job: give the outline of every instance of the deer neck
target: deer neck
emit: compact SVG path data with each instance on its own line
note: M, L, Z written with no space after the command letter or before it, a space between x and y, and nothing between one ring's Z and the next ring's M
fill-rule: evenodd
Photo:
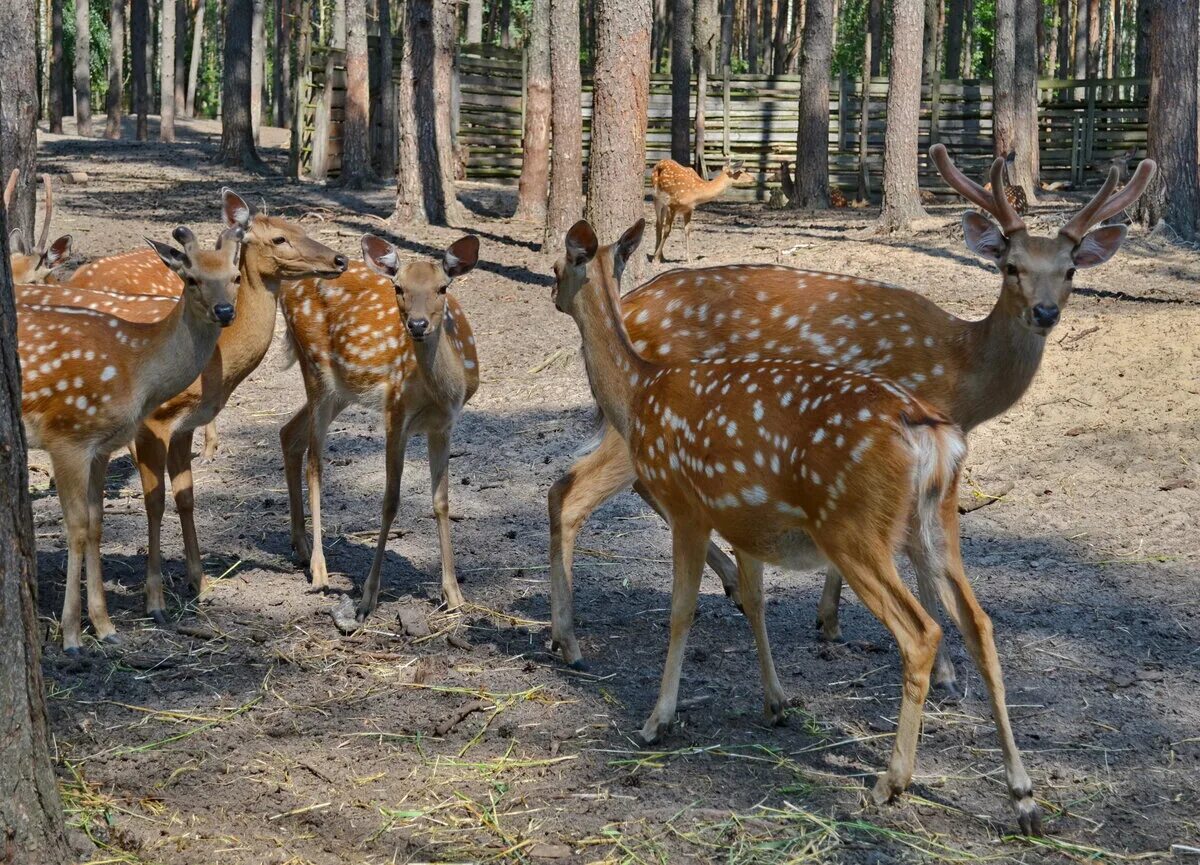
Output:
M722 171L717 176L710 180L705 181L698 196L696 196L696 203L701 204L709 202L715 199L725 192L732 182L732 178Z
M966 325L965 350L970 363L958 396L955 419L965 431L1006 411L1020 399L1030 385L1041 363L1046 341L1045 337L1034 333L1022 322L1020 312L1003 292L989 315L983 319Z
M421 384L429 400L439 405L456 409L464 403L467 387L463 360L450 338L444 334L444 324L422 341L411 340Z
M252 246L247 246L243 251L240 269L242 280L236 304L236 315L222 339L222 361L234 377L240 377L257 367L269 348L273 337L280 280L276 277L264 276L259 266L259 256Z
M183 390L200 374L212 355L222 330L208 315L189 302L185 291L168 317L151 326L157 330L139 361L139 366L146 376L147 388L146 405L158 406Z

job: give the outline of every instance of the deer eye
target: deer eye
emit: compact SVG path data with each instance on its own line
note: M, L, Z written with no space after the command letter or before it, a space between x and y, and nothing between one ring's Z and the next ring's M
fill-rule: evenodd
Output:
M273 239L274 245L278 246L287 243L287 237L280 236Z
M1066 278L1068 281L1073 279L1076 272L1076 268L1072 267L1066 271Z
M241 281L241 277L239 273L231 279L231 284L236 285L240 285Z
M1011 276L1016 276L1020 273L1016 265L1009 263L1011 264L1007 264L1005 269L1007 274Z

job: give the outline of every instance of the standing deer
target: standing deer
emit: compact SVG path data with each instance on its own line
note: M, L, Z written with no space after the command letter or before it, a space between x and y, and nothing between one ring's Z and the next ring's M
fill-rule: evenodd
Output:
M1002 276L999 297L989 315L978 321L960 320L917 293L877 282L774 265L731 265L665 272L621 298L625 324L639 352L662 361L741 356L793 358L832 363L896 380L958 424L966 432L1011 408L1026 391L1040 365L1048 336L1070 296L1076 269L1100 265L1114 254L1126 236L1123 226L1088 229L1137 200L1156 168L1151 160L1143 162L1128 185L1114 196L1115 176L1053 237L1032 236L1003 194L1000 159L992 164L993 193L989 194L958 170L941 144L930 151L946 182L998 220L999 226L973 210L963 215L964 239L971 250L996 264ZM595 450L578 460L549 490L552 636L566 663L578 668L584 663L573 626L573 549L578 532L593 510L637 479L622 437L609 425ZM838 614L841 580L829 574L818 612L824 638L840 640ZM707 557L730 597L738 598L736 571L728 557L713 543ZM949 697L956 696L955 670L945 649L940 650L934 686ZM927 609L935 609L934 592L921 587Z
M792 570L827 561L848 579L863 602L896 638L902 661L902 699L891 761L872 791L875 802L882 805L904 791L912 779L922 711L942 630L898 577L894 553L903 546L928 583L936 586L950 615L962 633L989 690L1005 766L1009 793L1023 833L1040 833L1040 815L1012 733L990 619L977 602L964 573L958 542L957 486L966 447L964 434L934 407L877 374L812 360L717 357L676 361L653 359L638 351L623 322L618 291L620 272L640 242L645 221L640 221L614 245L600 249L591 225L581 220L567 234L565 255L556 265L555 305L579 325L590 385L607 420L625 441L639 482L664 513L672 529L673 569L669 644L658 701L640 733L646 743L658 742L674 719L684 652L710 536L716 530L734 546L746 615L757 643L767 722L780 723L788 705L769 650L762 599L762 569L767 562ZM682 316L663 310L658 326L669 333L690 328Z
M337 276L346 270L347 258L308 236L298 225L285 219L253 213L245 200L226 188L222 192L224 223L245 233L239 265L241 282L235 323L222 334L210 361L192 383L155 408L137 431L134 452L142 483L148 522L146 599L147 613L162 626L166 621L162 574L161 527L165 504L165 474L169 476L182 531L189 584L198 595L207 587L194 520L192 449L194 430L213 422L239 384L259 366L272 341L280 282L319 276ZM175 275L139 251L98 260L79 268L66 285L53 289L61 292L61 305L119 303L118 315L151 322L162 316L172 301L126 296L111 301L80 289L100 287L119 290L129 295L178 295L183 287Z
M62 622L64 650L74 655L80 651L80 571L86 558L89 616L98 639L115 642L115 629L108 617L101 572L100 543L106 468L112 453L132 440L149 414L191 383L209 361L221 331L235 320L235 301L239 279L237 264L241 228L224 232L214 252L200 249L189 229L180 226L173 234L184 250L149 241L157 257L183 280L184 289L166 316L152 323L135 322L87 309L38 305L18 307L18 345L23 378L22 418L30 446L49 452L68 536L67 580Z
M396 514L407 441L414 432L427 434L434 511L437 519L442 569L442 598L450 610L464 604L453 562L448 499L450 440L459 413L478 388L479 372L474 338L467 317L455 298L447 293L453 280L470 272L478 261L479 240L466 235L446 249L440 262L417 261L401 266L396 247L370 233L361 239L365 266L354 265L337 280L300 280L283 294L283 310L293 354L299 361L307 395L306 403L281 430L290 512L292 545L298 562L309 566L314 590L329 586L323 547L321 504L324 445L330 423L351 403L381 408L386 425L386 480L380 530L372 564L356 614L361 623L377 607L387 539ZM301 480L305 452L313 541L310 547L305 531Z
M694 209L717 198L737 182L753 176L742 169L740 161L723 167L711 180L705 180L691 168L668 159L656 164L652 170L651 178L656 219L656 249L650 260L664 261L662 252L677 215L682 217L687 261L691 262L690 245L690 223Z
M21 229L13 229L9 234L10 262L14 285L39 282L51 279L52 271L67 261L71 254L72 235L63 235L47 246L53 211L53 190L50 176L43 173L42 178L45 190L44 213L43 223L37 246L30 248ZM14 169L11 173L3 195L3 206L7 212L20 174L19 169Z

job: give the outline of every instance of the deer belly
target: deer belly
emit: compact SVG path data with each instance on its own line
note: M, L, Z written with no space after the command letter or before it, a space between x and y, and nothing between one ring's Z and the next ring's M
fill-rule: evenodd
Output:
M724 528L718 525L716 529L737 549L761 561L789 571L810 571L824 568L829 562L819 550L808 533L799 528L769 528L752 532L747 526L730 527Z

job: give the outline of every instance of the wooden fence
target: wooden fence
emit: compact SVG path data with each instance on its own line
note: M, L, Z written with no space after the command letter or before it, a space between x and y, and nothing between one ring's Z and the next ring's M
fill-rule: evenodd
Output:
M1142 79L1040 80L1038 119L1042 181L1099 185L1113 156L1134 147L1145 150L1148 83ZM459 144L465 146L468 179L511 180L519 176L524 107L524 59L521 53L484 46L464 46L457 57L457 131ZM742 160L750 171L765 172L784 160L796 161L799 76L735 75L711 80L706 100L706 157L710 166L718 166L727 158ZM921 184L933 190L947 189L923 156L931 143L943 141L966 171L976 174L984 170L992 155L992 87L990 81L949 80L923 84L920 120ZM327 128L326 168L330 176L338 172L344 75L338 55L333 55L333 92L328 119L321 116L328 54L315 51L302 98L301 167L306 174L312 170L312 152L317 128ZM850 192L856 190L862 100L859 82L844 79L830 83L830 182ZM651 80L646 168L670 155L670 77L654 75ZM867 149L872 191L880 188L886 120L887 79L871 79ZM591 83L585 71L583 96L584 157L586 161L591 119Z

